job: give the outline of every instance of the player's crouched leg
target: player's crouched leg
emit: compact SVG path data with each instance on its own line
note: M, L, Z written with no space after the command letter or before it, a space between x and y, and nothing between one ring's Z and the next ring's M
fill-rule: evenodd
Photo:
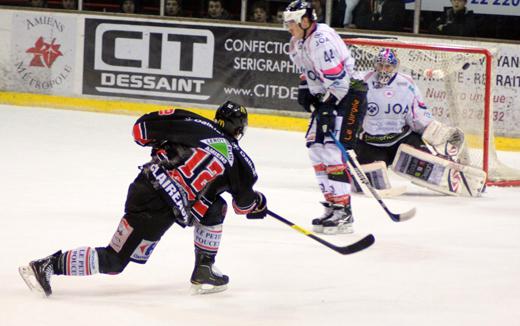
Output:
M121 273L129 263L129 260L123 258L110 247L100 247L96 248L98 256L99 262L99 272L105 274L109 274L113 275Z

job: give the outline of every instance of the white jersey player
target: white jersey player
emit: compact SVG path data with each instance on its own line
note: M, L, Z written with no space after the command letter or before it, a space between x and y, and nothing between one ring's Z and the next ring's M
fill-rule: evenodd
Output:
M321 190L324 196L325 213L312 221L314 231L333 234L351 232L353 219L351 210L350 183L341 152L330 136L331 132L348 148L352 148L366 107L366 86L360 81L354 82L352 78L354 60L345 44L336 32L326 24L318 24L311 2L298 0L289 4L284 14L284 24L292 36L290 43L290 58L301 71L301 83L297 101L309 112L314 108L306 138L310 158Z
M394 171L410 178L419 178L421 183L430 177L430 170L443 165L448 166L448 161L438 161L439 157L453 161L461 149L464 141L464 135L460 129L442 124L434 120L430 111L422 100L421 92L411 77L398 71L399 62L395 53L390 49L386 48L381 50L374 60L374 71L368 73L365 77L365 81L368 85L369 89L367 96L368 106L356 149L357 157L374 186L379 189L386 189L390 187L386 173L386 166L393 165ZM420 184L435 190L455 195L453 189L444 189L445 184L440 184L447 180L442 180L443 170L439 168L435 188L428 183ZM421 163L426 158L430 158L434 153L437 157L428 169L426 163ZM406 150L404 156L410 160L406 161L399 161L400 149ZM399 147L403 143L412 147ZM474 172L480 178L481 172ZM476 188L480 188L480 179L478 184ZM408 154L413 152L413 158Z
M348 92L350 81L353 71L355 60L351 57L350 52L343 41L334 29L325 24L316 24L308 31L309 35L304 38L300 38L292 37L290 43L290 57L294 64L302 70L302 74L307 82L310 93L313 95L330 93L338 99L344 98Z

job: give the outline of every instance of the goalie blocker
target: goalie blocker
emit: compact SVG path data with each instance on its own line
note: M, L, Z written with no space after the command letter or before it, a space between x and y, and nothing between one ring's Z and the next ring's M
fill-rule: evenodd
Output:
M487 175L484 171L477 168L461 164L436 156L414 148L405 144L399 146L392 165L392 170L399 175L411 180L413 183L444 194L459 196L480 197L485 188L485 183Z

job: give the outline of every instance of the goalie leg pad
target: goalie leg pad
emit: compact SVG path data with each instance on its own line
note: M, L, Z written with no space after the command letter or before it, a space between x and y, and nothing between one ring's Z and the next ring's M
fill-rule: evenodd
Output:
M392 187L389 179L387 171L387 167L384 161L377 161L369 164L364 164L360 166L372 186L373 187L378 190L379 195L383 198L394 197L399 196L406 192L406 187L402 186L398 187ZM352 190L358 193L363 193L363 190L356 180L356 178L352 178L353 182Z
M391 185L388 177L386 164L382 161L377 161L372 163L359 165L367 177L370 183L374 188L379 190L386 189L390 189ZM354 178L354 187L357 192L363 192L360 186Z
M438 157L416 149L403 143L399 148L393 163L392 168L397 174L409 179L416 184L438 192L450 195L459 196L480 197L485 188L486 174L483 170L473 167L456 163L452 161Z
M382 161L378 161L372 163L361 165L361 167L367 176L369 180L371 185L378 190L392 188L388 177L386 164Z

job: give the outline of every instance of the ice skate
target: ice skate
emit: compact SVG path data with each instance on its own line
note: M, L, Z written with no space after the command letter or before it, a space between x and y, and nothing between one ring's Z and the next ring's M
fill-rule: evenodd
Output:
M353 233L353 229L352 225L354 220L349 206L335 204L332 205L333 213L331 217L323 221L323 233L328 234L340 234Z
M324 213L319 217L312 220L313 230L314 232L319 233L323 233L323 222L327 219L331 218L333 214L333 204L329 202L325 201L321 202L320 202L324 207Z
M23 266L19 267L19 272L22 278L25 282L31 291L42 294L42 296L47 297L52 294L52 290L50 284L50 279L54 272L54 268L53 266L57 259L61 255L61 251L44 258L37 260L31 261L28 266Z
M223 274L214 266L215 256L203 253L197 253L195 268L192 274L191 279L192 286L191 287L194 294L205 294L221 292L227 289L227 285L229 281L229 277Z

